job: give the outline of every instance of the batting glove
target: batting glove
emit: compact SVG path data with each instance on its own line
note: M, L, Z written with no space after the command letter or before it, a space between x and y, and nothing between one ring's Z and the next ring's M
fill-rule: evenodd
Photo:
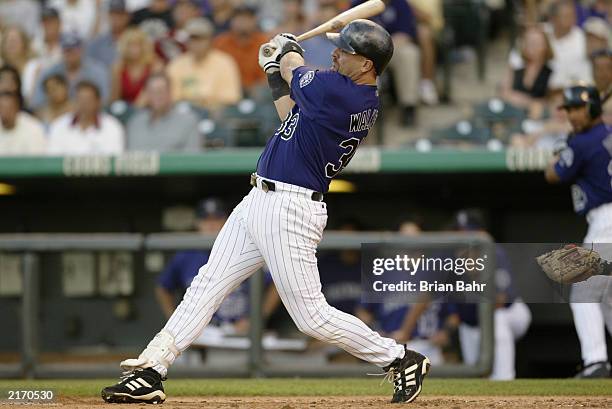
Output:
M271 42L262 45L259 50L258 61L261 68L268 74L276 72L280 70L280 59L281 49L275 44ZM264 50L272 50L273 52L268 56L265 55Z
M292 34L288 33L282 33L275 36L271 41L273 44L277 45L281 51L280 58L289 52L296 52L303 56L305 50L297 43L297 37Z

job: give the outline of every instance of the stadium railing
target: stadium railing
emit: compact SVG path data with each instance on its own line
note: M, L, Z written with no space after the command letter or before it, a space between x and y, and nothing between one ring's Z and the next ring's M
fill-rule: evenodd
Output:
M116 375L118 366L102 364L51 364L39 362L39 326L40 276L45 273L44 267L38 264L38 255L42 252L58 252L75 250L108 251L127 251L131 252L190 249L199 248L206 249L212 247L214 236L204 236L196 234L176 234L161 233L149 235L128 234L0 234L0 252L17 252L22 258L23 292L21 298L21 362L17 364L0 364L0 377L48 378L53 377L99 377ZM300 368L295 365L282 366L266 363L261 345L262 329L261 311L263 288L262 272L258 272L251 281L251 320L250 335L252 347L249 351L248 364L243 367L226 366L222 368L207 369L203 368L173 368L173 377L202 376L218 377L267 376L362 376L374 368L369 364L338 364ZM394 233L380 232L356 233L326 232L319 246L319 250L334 249L359 249L363 243L377 243L394 244L416 248L434 247L441 243L458 245L468 243L482 248L488 254L495 254L494 244L486 235L462 233L429 233L414 237L407 237ZM475 366L448 364L436 366L433 376L448 377L473 377L486 375L491 370L493 354L493 315L494 307L491 302L480 302L479 315L481 335L480 358Z

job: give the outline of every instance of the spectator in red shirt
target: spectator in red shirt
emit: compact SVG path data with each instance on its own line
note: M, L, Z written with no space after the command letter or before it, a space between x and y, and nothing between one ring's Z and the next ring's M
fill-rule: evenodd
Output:
M122 100L132 104L143 105L144 100L141 96L141 92L149 76L154 72L158 72L162 70L163 66L156 58L153 47L153 43L143 31L137 28L130 28L120 38L118 46L118 59L113 69L112 82L112 89L111 100Z
M259 84L265 79L265 75L258 64L258 56L260 45L268 41L268 37L258 29L257 11L254 7L243 5L236 8L230 22L230 31L222 34L218 35L214 41L213 46L218 49L225 52L233 57L239 67L241 82L247 93L255 86Z

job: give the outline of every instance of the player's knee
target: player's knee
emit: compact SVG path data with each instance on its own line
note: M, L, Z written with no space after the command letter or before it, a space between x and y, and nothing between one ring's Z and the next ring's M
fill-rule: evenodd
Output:
M320 338L318 331L318 329L322 326L315 321L303 321L297 324L297 326L299 331L308 336L315 338Z

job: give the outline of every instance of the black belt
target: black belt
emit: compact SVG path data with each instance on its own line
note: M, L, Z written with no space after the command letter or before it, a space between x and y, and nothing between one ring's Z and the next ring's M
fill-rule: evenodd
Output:
M251 174L250 183L252 187L257 187L257 179L260 178L261 180L261 189L265 192L272 191L272 192L276 191L275 183L257 176L256 174ZM310 198L314 201L320 202L323 201L323 193L319 192L313 192Z

